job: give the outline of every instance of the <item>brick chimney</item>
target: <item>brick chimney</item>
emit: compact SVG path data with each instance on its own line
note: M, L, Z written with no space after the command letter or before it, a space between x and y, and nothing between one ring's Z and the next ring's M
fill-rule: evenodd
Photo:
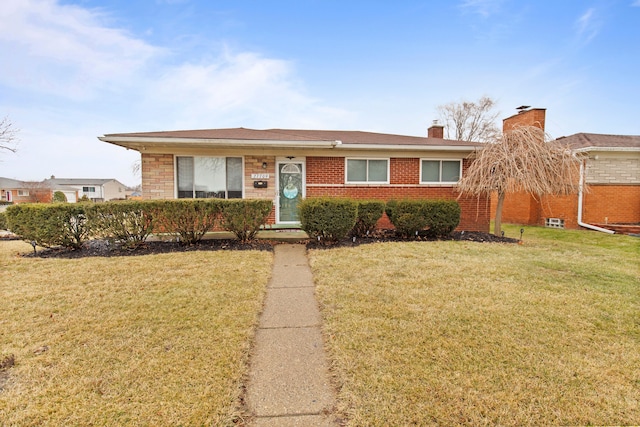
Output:
M443 139L444 137L444 126L438 124L438 120L434 120L431 127L428 128L428 132L427 137L430 138L436 138Z
M521 106L516 109L520 111L516 114L507 118L503 119L503 132L511 130L518 126L535 126L545 131L545 119L546 109L542 108L532 108L528 106Z

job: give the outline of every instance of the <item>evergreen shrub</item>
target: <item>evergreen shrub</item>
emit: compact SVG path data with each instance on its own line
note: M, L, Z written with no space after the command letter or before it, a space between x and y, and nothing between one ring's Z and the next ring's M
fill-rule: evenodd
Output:
M179 239L179 242L184 245L192 245L200 242L206 233L213 230L218 223L222 207L222 200L218 199L180 199L176 200L160 200L147 202L152 212L152 216L155 222L154 233L166 233Z
M356 222L358 207L355 201L348 199L325 198L311 198L303 200L300 204L299 208L301 227L311 238L319 240L326 243L333 243L345 238L353 228Z
M134 249L143 245L153 230L154 223L152 209L152 202L134 201L129 201L121 202L111 201L109 202L92 204L85 206L85 211L87 218L96 237L104 238L113 244L119 245L128 249Z
M86 217L83 204L17 204L7 208L7 226L14 233L26 241L35 243L39 246L46 247L61 246L74 249L80 248L89 237L91 233L90 225Z
M270 200L226 200L222 202L221 213L221 224L224 229L228 231L233 232L238 239L243 242L247 242L253 240L260 228L266 221L273 208L273 202Z
M427 227L426 236L434 238L440 238L448 236L459 224L461 215L461 208L457 201L453 200L425 200L425 208L427 220Z
M411 238L419 234L423 234L429 237L438 238L445 237L455 229L459 223L460 219L460 205L454 200L403 200L401 201L389 201L386 206L386 212L397 233L404 238Z
M351 232L352 235L356 237L364 237L375 230L377 222L382 216L385 210L385 203L381 201L356 201L357 205L357 216L355 225Z

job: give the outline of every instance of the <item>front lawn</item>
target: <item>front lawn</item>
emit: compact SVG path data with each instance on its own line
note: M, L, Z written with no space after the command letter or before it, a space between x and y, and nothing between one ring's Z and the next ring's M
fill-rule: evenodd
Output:
M640 238L585 231L568 231L526 227L523 245L452 241L440 242L384 243L309 252L325 324L324 328L332 367L338 385L339 408L353 426L455 425L640 425ZM519 227L505 226L507 236L519 238Z
M15 254L32 250L27 243L2 241L0 245L0 297L0 362L8 361L0 373L0 424L21 426L108 425L230 425L239 412L242 381L247 371L248 353L271 269L272 253L256 251L200 251L128 257L67 259L23 258Z

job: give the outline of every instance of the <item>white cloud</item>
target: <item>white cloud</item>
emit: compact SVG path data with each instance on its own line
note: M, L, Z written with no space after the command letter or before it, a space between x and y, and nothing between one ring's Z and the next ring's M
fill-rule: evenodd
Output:
M1 109L8 112L21 129L21 151L11 161L3 164L3 176L34 179L54 173L59 176L104 175L121 170L114 176L127 184L133 182L129 175L130 159L137 154L97 141L96 137L105 133L190 128L245 126L250 127L342 127L352 116L347 111L323 105L322 101L307 94L303 84L298 80L293 62L263 56L257 53L232 50L180 52L180 57L190 57L189 63L177 63L170 49L154 45L121 29L108 25L114 20L104 11L87 9L77 6L60 4L55 0L4 0L0 5L0 58L12 58L0 65L0 89L3 93ZM220 46L214 39L211 46Z
M160 79L152 81L147 87L145 97L150 108L160 105L164 115L171 117L180 127L217 127L216 123L228 123L245 126L333 126L349 114L344 111L321 106L320 101L307 95L296 80L292 63L283 60L266 58L254 53L242 52L237 53L226 50L219 57L206 63L197 64L189 63L167 70Z
M596 14L596 10L593 8L589 8L586 12L581 15L576 21L574 25L578 36L581 41L586 44L590 42L594 38L598 35L601 26L601 22Z
M150 59L159 54L162 50L133 37L122 30L104 26L105 16L98 11L85 9L71 5L61 5L53 0L4 1L0 7L0 47L5 58L13 58L7 66L0 67L0 75L5 85L75 98L84 98L92 95L95 89L121 82L143 67Z

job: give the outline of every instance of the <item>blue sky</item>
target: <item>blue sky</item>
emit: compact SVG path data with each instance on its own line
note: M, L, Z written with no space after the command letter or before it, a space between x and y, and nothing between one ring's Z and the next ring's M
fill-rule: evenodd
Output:
M522 104L547 109L547 130L552 138L582 132L639 135L640 127L640 0L593 0L577 1L523 0L394 1L326 0L267 1L165 0L147 1L113 0L5 0L0 3L0 117L8 116L21 133L18 153L0 152L0 176L24 180L41 180L54 174L58 177L115 178L130 186L140 181L130 169L140 154L96 140L105 133L227 127L348 129L422 136L437 115L437 105L489 96L497 100L501 119L510 116Z

